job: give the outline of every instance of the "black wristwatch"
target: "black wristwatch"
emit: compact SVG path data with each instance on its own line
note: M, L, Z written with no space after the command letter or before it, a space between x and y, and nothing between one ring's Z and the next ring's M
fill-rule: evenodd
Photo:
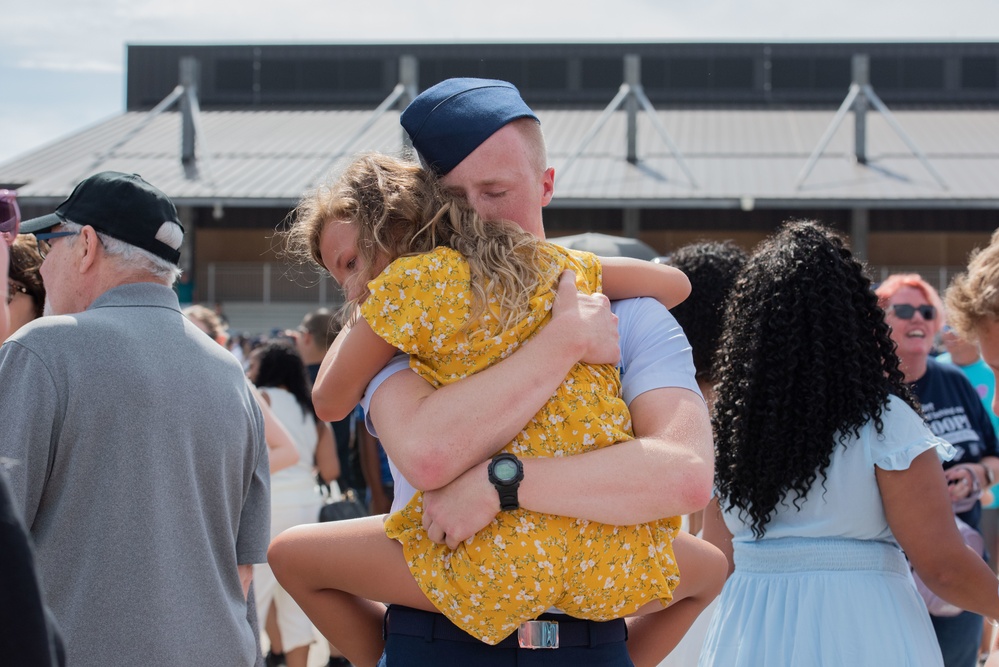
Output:
M519 509L518 488L524 477L523 465L515 455L508 453L501 453L494 457L488 467L488 478L499 494L500 505L502 510L514 510Z

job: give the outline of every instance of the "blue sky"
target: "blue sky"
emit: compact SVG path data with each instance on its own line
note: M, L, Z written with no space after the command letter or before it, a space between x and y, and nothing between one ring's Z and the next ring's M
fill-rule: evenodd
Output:
M124 107L124 59L126 43L254 43L550 41L838 41L871 40L994 41L999 39L999 3L995 0L835 0L704 0L680 2L673 0L507 0L497 4L470 0L381 0L364 4L351 0L267 0L85 0L41 0L13 3L4 10L4 38L0 43L0 81L5 89L0 109L0 163L121 112Z

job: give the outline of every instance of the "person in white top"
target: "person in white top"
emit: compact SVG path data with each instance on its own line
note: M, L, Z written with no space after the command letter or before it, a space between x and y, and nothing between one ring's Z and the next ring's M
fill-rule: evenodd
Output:
M258 388L264 400L290 434L298 450L298 462L271 475L271 539L291 526L316 522L322 501L316 487L314 464L317 446L333 448L332 432L328 424L318 420L313 412L310 389L301 356L290 344L274 341L255 349L249 357L248 377ZM308 661L309 648L315 637L311 623L306 615L277 582L269 566L264 564L255 567L254 577L256 585L258 615L262 626L270 606L274 605L288 667L305 667Z

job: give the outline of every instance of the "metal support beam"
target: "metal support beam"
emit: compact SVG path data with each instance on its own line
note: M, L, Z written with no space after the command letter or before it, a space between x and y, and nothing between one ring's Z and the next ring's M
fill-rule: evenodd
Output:
M200 115L200 107L197 94L200 75L200 65L196 58L188 57L181 58L179 65L179 83L163 100L153 107L137 125L101 154L90 164L84 176L89 176L101 165L115 155L118 150L150 125L156 118L179 102L181 117L181 160L188 178L197 179L203 171L205 183L210 187L215 186L209 162L209 153ZM201 150L201 169L196 168L198 145Z
M418 62L414 56L403 56L400 60L400 80L395 86L392 91L373 111L361 127L342 144L321 167L319 173L323 178L337 161L344 155L362 138L386 111L399 106L408 105L416 95L418 76ZM403 142L410 147L411 143L403 130Z
M861 164L867 164L866 138L867 134L866 114L868 109L868 103L866 95L856 95L853 105L855 128L855 154L857 162ZM865 54L855 54L852 59L853 83L857 85L862 89L870 85L869 78L869 57Z
M127 143L134 137L140 133L157 117L164 111L171 107L182 95L184 91L182 86L178 85L159 103L151 109L139 123L104 152L100 154L88 167L83 176L86 177L90 175L102 164L114 155L119 148Z
M684 159L682 154L659 119L655 109L645 94L640 82L640 61L638 55L627 55L625 62L626 81L621 85L617 93L565 163L560 169L562 177L574 163L593 139L604 127L613 115L625 102L638 104L646 113L657 132L666 144L674 158L694 189L699 187ZM633 121L629 109L628 142L628 162L637 163L637 114ZM635 148L631 147L633 140Z
M866 112L870 103L885 119L897 136L901 139L943 190L949 189L941 175L934 168L927 157L906 133L885 104L880 99L869 82L869 57L863 53L853 56L852 64L854 80L849 89L846 97L800 173L796 182L796 189L800 189L811 172L845 118L849 110L853 109L855 113L855 157L859 164L868 164L869 160L866 148L866 139L867 133Z
M903 129L888 108L878 96L870 85L863 87L865 93L872 104L882 115L895 132L898 137L903 141L912 153L916 155L925 168L934 178L943 190L950 190L942 177L932 165L928 158L919 148Z
M638 161L637 148L637 124L638 102L635 94L630 94L625 99L625 105L627 116L627 161L635 165ZM627 54L624 60L624 73L625 83L632 91L641 89L641 61L639 56L634 54Z
M182 119L181 144L181 159L184 164L192 163L195 159L195 140L196 130L195 126L194 109L197 105L197 92L200 75L200 68L197 60L191 57L185 57L180 59L180 85L186 93L180 98L180 107Z
M623 211L623 236L631 238L638 238L641 226L641 209L635 208L625 208Z
M802 185L827 147L852 105L854 100L860 94L860 87L855 84L852 84L845 99L837 111L830 124L810 156L806 164L799 175L796 184L796 189L800 189Z
M418 94L419 70L419 61L414 55L402 55L400 58L399 68L400 74L400 82L404 89L404 93L399 102L399 106L403 109L411 103ZM408 149L412 149L412 140L403 128L402 131L402 139L404 147Z

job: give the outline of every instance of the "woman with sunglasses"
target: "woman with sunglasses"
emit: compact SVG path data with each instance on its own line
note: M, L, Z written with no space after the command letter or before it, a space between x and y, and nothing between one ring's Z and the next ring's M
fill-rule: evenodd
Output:
M929 356L936 336L942 330L944 323L942 302L936 290L917 274L893 274L875 290L894 340L904 378L921 404L925 420L934 433L956 447L956 457L944 463L945 475L957 517L976 530L980 530L981 503L976 499L999 478L999 455L996 432L973 386L956 367L939 363ZM956 616L930 616L942 650L946 667L973 667L977 661L983 626L982 616L966 611Z

